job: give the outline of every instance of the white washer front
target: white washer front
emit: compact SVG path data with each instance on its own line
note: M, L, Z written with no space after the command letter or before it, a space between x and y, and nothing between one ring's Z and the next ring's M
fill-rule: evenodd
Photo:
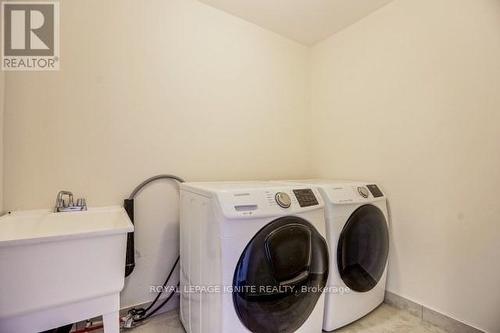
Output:
M321 332L324 306L324 296L323 291L327 281L329 260L322 200L318 190L295 185L258 184L254 183L232 184L197 183L181 185L181 319L187 333L210 333L257 332L261 333L282 332L316 333ZM222 289L220 293L195 293L183 292L186 288L213 284L220 285Z

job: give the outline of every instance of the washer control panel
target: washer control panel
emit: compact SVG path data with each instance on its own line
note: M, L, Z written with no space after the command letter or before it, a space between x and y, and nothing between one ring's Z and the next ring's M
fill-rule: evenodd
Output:
M324 203L318 189L305 187L286 187L282 186L278 188L241 190L233 191L221 191L216 194L224 215L229 218L251 218L267 216L276 216L280 214L295 214L323 208Z
M289 208L291 205L291 199L289 195L287 193L283 192L277 192L275 196L275 200L278 205L283 208Z
M300 206L301 207L305 207L314 206L319 204L317 199L315 195L311 189L294 189L293 192Z
M214 206L225 218L238 220L265 217L269 217L274 219L285 214L292 215L313 212L317 213L324 208L324 201L319 188L312 185L292 184L268 182L250 182L235 183L227 182L183 183L181 186L181 195L187 196L194 195L204 197L207 201L203 201L204 205L214 201ZM216 210L213 214L220 214Z

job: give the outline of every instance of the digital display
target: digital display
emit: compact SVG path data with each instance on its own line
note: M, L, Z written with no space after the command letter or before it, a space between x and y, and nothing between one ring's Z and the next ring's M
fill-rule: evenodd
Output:
M379 189L377 185L373 184L371 185L367 185L368 188L371 193L375 198L382 197L384 196L380 189Z
M319 204L316 197L311 189L301 189L299 190L293 190L294 194L297 199L300 206L301 207L305 207L317 205Z

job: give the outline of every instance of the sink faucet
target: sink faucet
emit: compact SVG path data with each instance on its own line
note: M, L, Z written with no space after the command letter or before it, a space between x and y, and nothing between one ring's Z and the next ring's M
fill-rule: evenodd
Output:
M83 211L87 210L86 200L83 198L78 199L76 205L74 202L74 197L72 192L68 191L61 191L57 194L56 203L54 208L54 212L66 212L79 211ZM67 197L67 200L64 198Z

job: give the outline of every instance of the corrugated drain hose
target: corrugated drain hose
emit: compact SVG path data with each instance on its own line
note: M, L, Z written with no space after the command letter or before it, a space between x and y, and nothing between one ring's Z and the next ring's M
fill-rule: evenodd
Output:
M128 315L125 319L124 327L129 328L134 326L138 323L143 321L151 316L161 309L164 305L168 303L175 293L175 290L172 290L167 298L155 309L148 313L158 301L165 290L168 283L181 257L178 256L168 275L168 276L163 285L161 290L150 305L146 308L134 308L128 311ZM162 174L147 179L141 183L133 190L128 199L124 199L124 206L133 224L134 222L134 200L137 195L145 187L151 183L156 181L165 179L170 180L174 180L180 183L184 182L184 180L178 176L166 174ZM134 246L134 234L129 232L127 242L127 248L125 274L126 277L131 274L135 267ZM180 286L178 282L177 287Z

